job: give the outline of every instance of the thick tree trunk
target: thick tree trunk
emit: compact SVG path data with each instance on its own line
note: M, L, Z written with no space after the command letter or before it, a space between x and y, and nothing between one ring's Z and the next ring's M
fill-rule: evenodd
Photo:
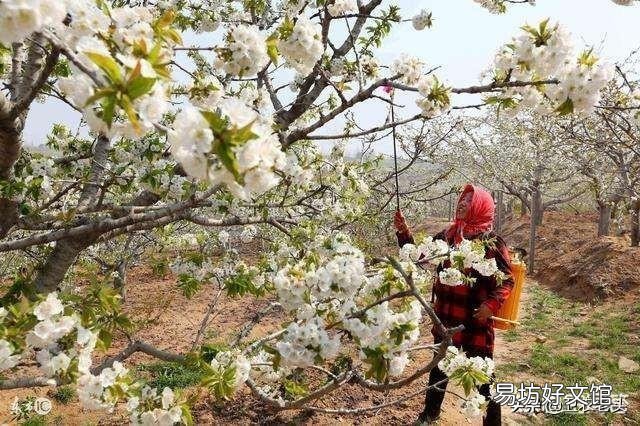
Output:
M46 53L42 46L46 44L43 34L37 33L33 36L25 59L26 52L21 43L12 43L12 65L9 88L10 98L0 95L0 180L12 181L13 175L13 168L21 153L22 147L22 133L30 106L37 93L53 70L58 59L59 51L55 50L45 68L41 71ZM18 221L19 215L18 204L14 199L0 197L0 239L4 238Z
M10 105L2 95L0 95L0 180L10 181L13 174L13 167L20 155L21 149L21 121L9 119L8 117ZM0 239L5 237L11 228L18 221L18 204L14 199L0 197Z
M610 228L612 212L612 208L611 204L606 202L598 201L598 210L599 214L598 229L598 237L610 235Z
M525 201L521 199L520 200L520 204L521 202L520 209L520 215L521 217L526 215L528 210L528 207Z
M92 241L85 239L73 240L62 240L57 243L54 249L49 256L45 264L39 272L35 280L34 284L38 293L49 293L57 290L59 284L63 281L66 274L69 269L74 263L79 253L91 245Z
M536 249L536 242L538 231L538 227L542 222L542 198L537 185L534 185L532 194L531 195L531 212L529 228L529 260L528 265L529 269L533 274L533 268L535 267Z
M633 201L631 219L631 246L636 247L640 246L640 200Z
M532 196L532 203L531 214L532 218L535 222L536 226L542 225L543 219L544 210L541 193L538 188L539 187L535 187Z
M73 238L58 241L54 249L47 259L45 264L39 272L35 280L35 286L37 291L41 293L49 293L55 291L63 280L68 270L74 263L78 255L88 247L92 245L99 236L99 234L93 234L84 236L80 238ZM91 170L87 181L84 185L78 204L78 208L90 206L94 203L99 192L100 182L104 173L107 156L110 145L109 139L104 136L99 136L95 146Z

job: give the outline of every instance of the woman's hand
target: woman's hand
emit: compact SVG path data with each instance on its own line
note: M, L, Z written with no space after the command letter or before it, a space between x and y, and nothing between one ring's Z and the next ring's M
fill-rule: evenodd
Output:
M493 314L493 313L489 307L489 306L484 303L483 303L476 309L474 309L473 317L483 322L488 320Z
M394 226L397 231L401 233L406 235L410 234L410 231L407 225L405 218L400 210L397 210L394 216Z

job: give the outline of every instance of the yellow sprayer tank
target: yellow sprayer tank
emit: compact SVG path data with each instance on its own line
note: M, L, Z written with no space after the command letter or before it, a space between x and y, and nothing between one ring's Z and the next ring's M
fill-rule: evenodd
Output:
M526 265L518 259L514 259L512 262L512 268L511 272L514 280L514 286L508 298L506 299L496 315L494 316L494 328L506 330L515 328L515 324L518 320L519 310L522 290L525 282L526 272ZM511 322L501 321L495 317L502 318Z

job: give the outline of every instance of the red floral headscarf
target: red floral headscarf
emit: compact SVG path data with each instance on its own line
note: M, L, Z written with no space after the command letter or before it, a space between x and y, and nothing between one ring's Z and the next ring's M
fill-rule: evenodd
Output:
M458 199L458 204L464 198L467 193L472 192L472 197L471 202L467 209L466 218L462 219L455 216L454 221L446 231L446 237L448 241L452 241L456 244L460 243L464 237L469 237L492 229L493 225L495 208L493 199L490 193L484 189L467 183Z

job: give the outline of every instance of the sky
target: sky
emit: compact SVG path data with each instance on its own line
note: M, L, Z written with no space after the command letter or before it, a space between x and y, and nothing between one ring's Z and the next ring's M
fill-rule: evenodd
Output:
M419 57L427 64L428 69L439 65L438 75L444 77L447 84L453 87L462 87L480 83L480 73L489 66L496 51L516 34L524 23L535 24L549 17L565 26L572 33L575 46L595 46L603 59L613 62L622 60L632 51L640 47L640 32L636 29L640 20L640 5L627 7L615 5L611 0L537 0L537 5L511 5L505 15L493 15L471 0L385 0L382 5L386 8L390 3L399 4L403 18L410 18L423 8L433 13L434 23L433 28L422 31L415 31L409 21L396 26L379 51L380 63L390 63L402 52ZM25 128L25 142L30 145L43 144L53 123L61 122L75 128L78 124L80 116L60 101L52 100L42 104L35 104L29 114ZM387 114L386 108L379 103L367 103L355 110L365 126L382 124ZM398 117L415 115L419 111L410 97L397 99L405 107L396 112ZM318 133L331 134L341 131L340 121L329 125ZM458 105L474 103L474 98L458 96L452 101ZM375 148L382 152L389 152L389 141L382 141L382 145Z

